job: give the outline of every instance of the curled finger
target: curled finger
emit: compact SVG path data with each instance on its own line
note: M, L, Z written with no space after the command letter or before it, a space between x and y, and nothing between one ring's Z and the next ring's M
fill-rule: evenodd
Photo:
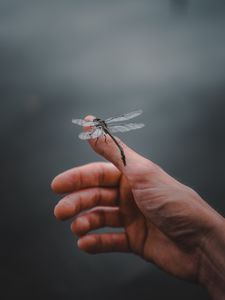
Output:
M119 208L115 207L100 207L83 214L79 216L72 222L71 227L72 232L80 236L85 234L92 230L98 229L104 227L119 227L123 226Z
M111 252L130 252L130 250L127 235L123 232L121 233L115 233L93 234L89 234L82 237L78 240L78 247L84 251L88 253L93 254Z
M86 189L74 192L66 196L61 200L59 201L54 210L54 214L58 219L63 220L68 219L75 216L85 210L93 208L97 206L115 206L117 202L119 195L118 189L114 188L101 188L97 187L95 188Z

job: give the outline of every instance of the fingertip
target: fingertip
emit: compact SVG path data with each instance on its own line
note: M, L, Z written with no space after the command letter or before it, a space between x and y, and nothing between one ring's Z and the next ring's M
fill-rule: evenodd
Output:
M83 250L83 241L80 237L77 242L77 246L82 250Z
M55 178L56 180L56 176L52 181L50 185L52 191L55 192L56 192L56 182Z
M93 237L95 236L87 235L86 236L79 238L77 242L77 246L82 250L90 254L94 254L95 252L94 253L94 248L96 241L97 240Z
M96 118L95 117L91 115L87 115L84 119L86 121L92 121ZM92 126L85 126L84 128L83 126L83 131L86 132L92 129Z
M56 176L53 180L52 179L51 185L50 185L53 192L56 193L63 193L64 180L63 179L61 175Z
M90 224L87 218L83 217L78 217L71 225L71 231L79 236L83 235L84 234L89 230L90 226Z
M54 209L54 213L55 217L59 220L64 220L69 218L73 216L74 212L74 205L72 203L63 201L65 202L60 202L56 205Z
M61 220L62 218L61 219L61 214L60 209L58 205L56 205L54 209L54 213L53 211L55 217L57 218L55 219Z
M53 192L56 193L61 194L67 192L71 192L74 190L75 182L74 184L73 172L70 171L72 170L68 170L58 175L52 180L51 185L50 185Z
M96 118L94 117L96 116L91 115L87 115L84 119L86 121L91 121Z

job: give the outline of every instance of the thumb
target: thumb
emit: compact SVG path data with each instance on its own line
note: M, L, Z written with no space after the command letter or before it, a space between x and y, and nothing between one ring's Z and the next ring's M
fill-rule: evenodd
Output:
M123 143L119 138L106 134L106 136L102 135L96 139L97 138L88 140L89 143L95 152L102 156L109 161L115 165L128 179L131 183L138 180L139 177L143 183L143 177L146 172L149 173L149 169L154 164L149 160L140 155ZM91 121L95 118L92 116L88 116L84 118L87 121ZM86 131L89 129L85 126L84 129Z

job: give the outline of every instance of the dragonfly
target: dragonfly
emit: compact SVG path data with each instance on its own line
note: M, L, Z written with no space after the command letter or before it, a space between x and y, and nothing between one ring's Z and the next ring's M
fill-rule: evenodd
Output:
M123 114L118 116L108 118L104 120L99 118L96 118L91 121L87 121L82 119L73 119L71 123L85 127L90 127L89 131L81 132L78 137L82 140L97 139L96 142L97 142L99 137L105 136L105 142L107 134L111 138L118 148L119 149L124 166L126 166L126 159L124 151L122 147L113 135L113 133L120 132L126 132L144 127L144 123L121 123L121 122L129 120L138 116L144 112L141 110L137 110L132 112Z

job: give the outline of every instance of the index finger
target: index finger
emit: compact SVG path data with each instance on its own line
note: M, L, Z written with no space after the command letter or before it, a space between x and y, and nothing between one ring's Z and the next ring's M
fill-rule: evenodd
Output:
M113 164L109 163L99 162L95 162L97 163L92 163L82 166L71 169L60 174L54 178L51 185L52 190L57 193L67 193L85 188L102 186L103 187L114 187L118 185L120 179L121 173Z

